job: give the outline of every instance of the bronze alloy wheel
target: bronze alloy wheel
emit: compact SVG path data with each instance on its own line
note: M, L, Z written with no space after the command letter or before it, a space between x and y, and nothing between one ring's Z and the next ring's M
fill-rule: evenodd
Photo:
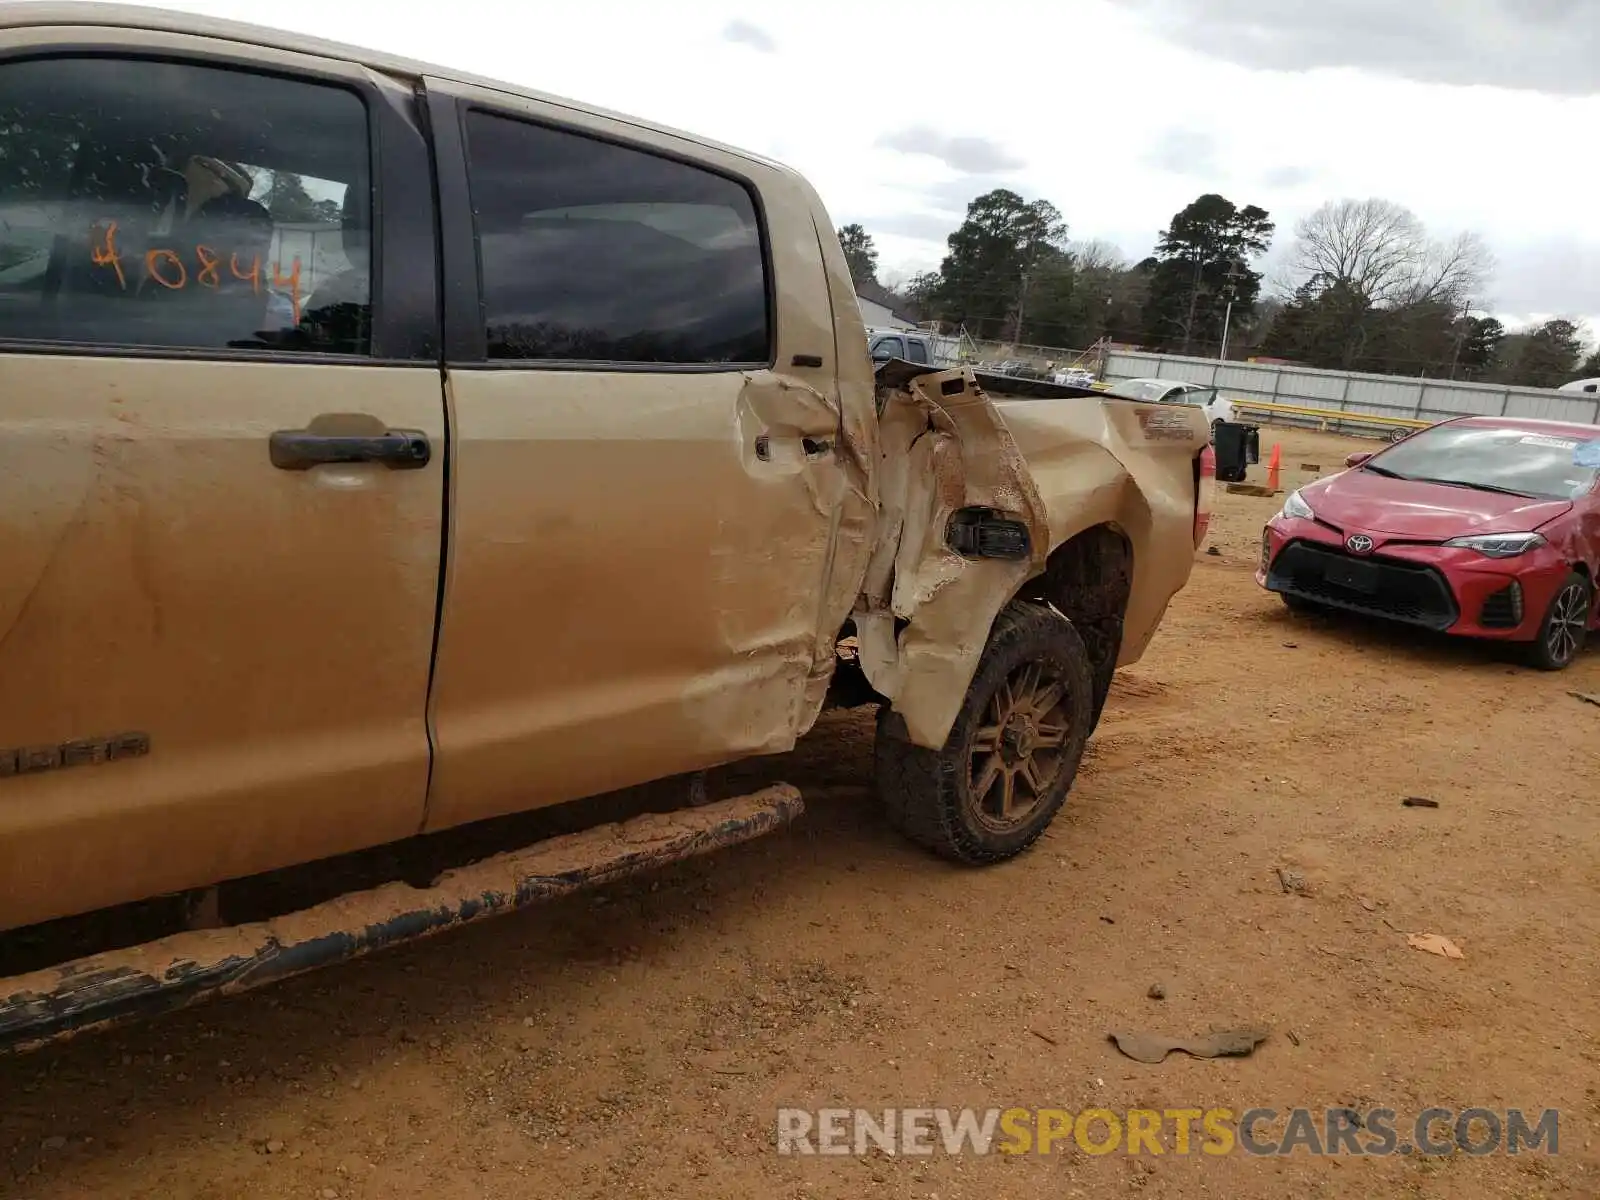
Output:
M903 719L888 706L880 710L875 757L879 786L890 821L914 841L948 859L972 865L999 862L1019 854L1041 836L1063 804L1075 776L1097 713L1095 664L1077 627L1059 612L1045 604L1018 601L1006 607L996 619L961 708L942 747L936 750L911 743Z
M1033 662L1020 665L994 694L972 736L969 767L970 797L978 820L997 831L1008 830L1028 820L1049 795L1063 765L1063 751L1069 738L1070 717L1065 705L1067 686L1047 663Z

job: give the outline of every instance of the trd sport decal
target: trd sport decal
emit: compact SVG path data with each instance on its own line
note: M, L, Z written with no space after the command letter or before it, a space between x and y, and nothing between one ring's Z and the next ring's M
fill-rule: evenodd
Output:
M1149 440L1176 440L1195 441L1195 431L1185 413L1155 408L1140 408L1137 415L1143 432Z

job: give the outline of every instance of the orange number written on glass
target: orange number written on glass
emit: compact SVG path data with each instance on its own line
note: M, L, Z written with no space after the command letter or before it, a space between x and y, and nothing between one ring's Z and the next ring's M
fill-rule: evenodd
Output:
M145 277L168 291L180 291L192 285L218 290L222 283L222 261L214 247L199 245L194 247L195 268L192 272L177 251L171 248L159 247L146 250L143 263ZM122 254L117 244L117 221L96 222L91 231L91 260L94 266L112 270L122 291L128 288ZM294 323L298 325L302 316L301 263L296 255L286 275L275 262L271 271L272 286L289 291ZM260 254L254 256L244 265L236 253L228 256L228 275L236 281L249 284L253 293L260 294L263 274Z
M110 266L114 271L120 287L125 290L127 285L116 243L117 221L98 223L91 229L91 262L98 267Z

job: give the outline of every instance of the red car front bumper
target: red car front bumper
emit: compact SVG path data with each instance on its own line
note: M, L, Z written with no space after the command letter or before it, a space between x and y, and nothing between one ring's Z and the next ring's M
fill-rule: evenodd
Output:
M1514 557L1495 559L1469 549L1390 542L1382 534L1372 533L1372 551L1357 555L1346 548L1344 535L1314 520L1279 516L1265 525L1256 579L1263 588L1336 608L1354 611L1459 635L1510 641L1532 641L1550 604L1571 569L1560 553L1544 545Z

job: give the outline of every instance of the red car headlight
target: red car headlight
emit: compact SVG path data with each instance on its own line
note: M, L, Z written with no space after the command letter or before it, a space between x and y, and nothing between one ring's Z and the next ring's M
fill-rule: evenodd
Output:
M1492 558L1508 558L1518 556L1548 543L1539 533L1525 532L1523 533L1473 535L1454 538L1442 543L1446 547L1471 549Z
M1296 490L1287 495L1278 517L1286 519L1312 519L1314 514L1312 509L1302 496L1300 491Z

